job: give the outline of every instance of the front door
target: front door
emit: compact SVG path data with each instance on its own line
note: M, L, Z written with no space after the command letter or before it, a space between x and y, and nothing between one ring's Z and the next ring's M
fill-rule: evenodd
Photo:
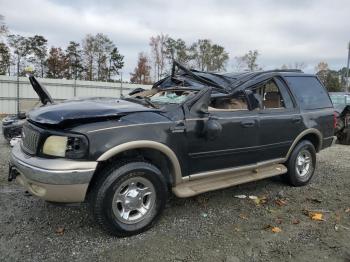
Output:
M186 133L188 144L188 153L189 173L191 174L240 166L257 163L258 155L256 150L259 144L259 136L258 132L259 128L259 120L258 111L249 111L243 98L233 98L227 101L212 102L208 110L209 114L204 117L187 116L186 121ZM216 138L208 138L205 134L205 127L211 119L221 126L221 131Z

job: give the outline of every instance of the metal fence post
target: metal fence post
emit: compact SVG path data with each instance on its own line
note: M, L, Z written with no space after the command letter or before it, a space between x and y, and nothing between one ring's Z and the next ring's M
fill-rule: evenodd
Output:
M17 104L17 115L21 114L20 113L20 95L19 80L19 74L17 74L17 100L16 98Z
M120 93L120 98L123 98L123 84L122 71L121 74L121 78L120 82L121 80Z

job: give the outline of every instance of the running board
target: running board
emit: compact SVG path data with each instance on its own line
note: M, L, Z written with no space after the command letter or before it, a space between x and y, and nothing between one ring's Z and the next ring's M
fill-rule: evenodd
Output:
M283 174L287 172L287 168L282 164L272 164L272 165L260 167L260 168L243 171L239 171L228 173L214 175L200 179L185 181L179 184L175 188L174 186L172 190L175 195L182 198L194 196L202 193L225 188L258 180L266 178Z

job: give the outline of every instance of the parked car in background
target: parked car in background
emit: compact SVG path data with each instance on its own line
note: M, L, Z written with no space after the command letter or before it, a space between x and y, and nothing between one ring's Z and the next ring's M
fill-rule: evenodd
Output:
M5 117L2 121L2 133L5 139L9 142L14 138L17 138L22 136L22 129L24 122L25 124L26 117L26 113L24 112L19 112L18 114L10 116ZM52 104L54 102L50 95L45 88L44 89L38 81L37 81L35 77L29 77L29 80L33 89L38 95L41 105L45 105L48 103Z
M337 124L336 126L335 133L337 137L340 144L350 145L350 93L340 92L331 92L330 95L333 104L337 115Z
M25 113L20 113L20 114L13 116L8 116L2 119L2 133L5 139L6 139L9 143L11 139L18 137L20 137L22 132L22 127L25 122L26 117Z
M113 236L128 236L142 232L153 226L165 207L168 195L172 192L179 197L190 197L206 192L275 176L282 176L291 186L303 186L311 181L316 165L316 153L332 145L335 140L334 133L335 118L333 105L325 88L315 75L305 74L298 70L278 70L229 74L219 74L190 70L174 61L172 75L154 84L151 90L137 90L129 97L121 99L111 98L93 98L67 101L38 108L28 113L27 120L23 128L23 140L14 147L11 154L9 180L15 179L34 195L48 201L63 202L88 202L96 221ZM41 101L50 101L42 86Z

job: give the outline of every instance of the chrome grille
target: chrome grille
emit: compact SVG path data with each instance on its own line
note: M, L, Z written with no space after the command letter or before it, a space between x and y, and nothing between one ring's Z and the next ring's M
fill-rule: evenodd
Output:
M31 154L35 154L37 150L38 145L40 136L40 133L26 125L24 125L23 128L23 136L22 140L23 150L28 153Z

